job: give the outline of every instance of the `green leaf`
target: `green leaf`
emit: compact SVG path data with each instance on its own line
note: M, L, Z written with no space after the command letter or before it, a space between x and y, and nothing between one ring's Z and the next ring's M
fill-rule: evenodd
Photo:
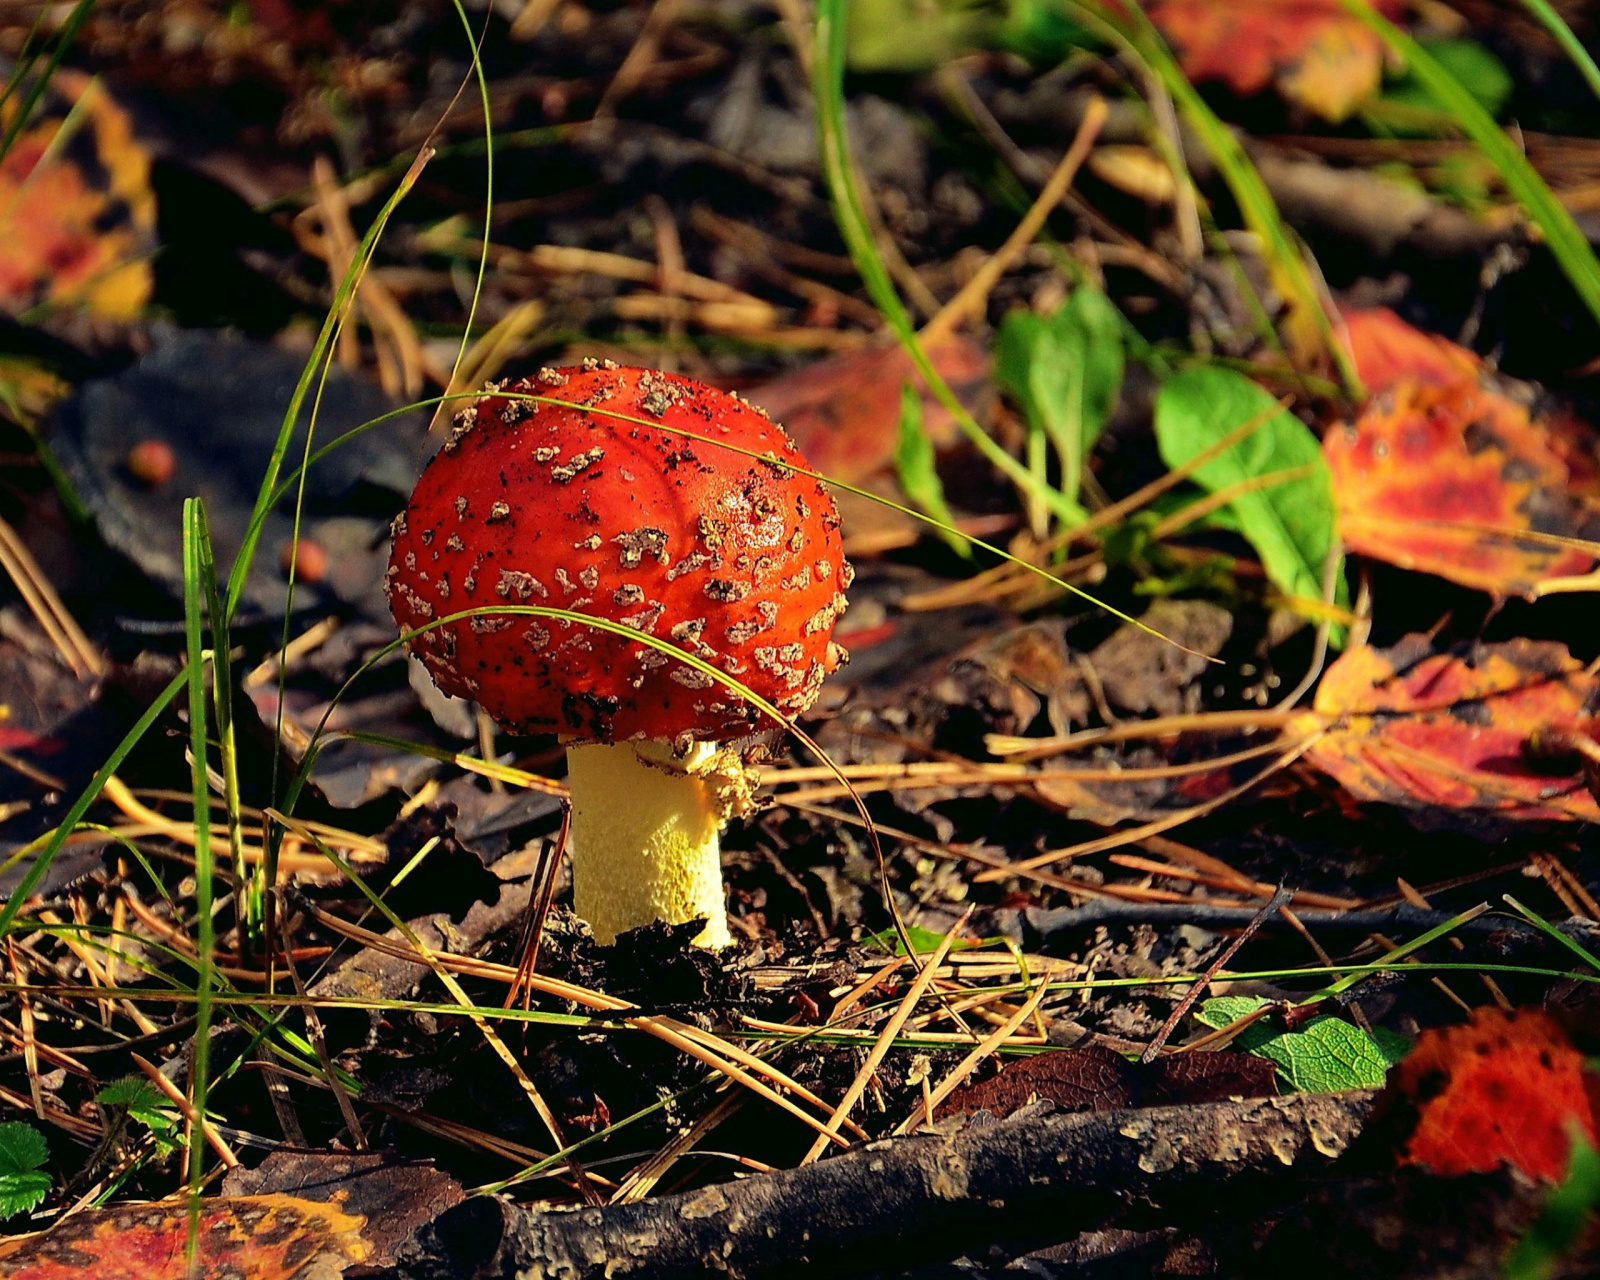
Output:
M1074 21L1052 0L1014 0L995 36L997 46L1021 56L1043 69L1061 62L1076 49L1101 47L1103 43L1081 24Z
M1415 1042L1411 1037L1380 1027L1374 1027L1370 1035L1389 1067L1396 1065L1408 1055L1415 1046Z
M1244 1050L1274 1063L1281 1078L1295 1091L1311 1093L1335 1092L1348 1089L1382 1087L1389 1067L1409 1049L1409 1042L1391 1033L1384 1033L1385 1046L1361 1029L1336 1017L1318 1016L1296 1031L1279 1031L1263 1019L1239 1034L1236 1043ZM1195 1016L1202 1024L1215 1028L1225 1027L1268 1002L1257 997L1217 997L1205 1001Z
M39 1169L49 1157L48 1147L43 1136L30 1126L21 1122L0 1123L0 1218L7 1218L31 1209L43 1200L51 1185L50 1176Z
M1235 496L1229 505L1242 531L1259 554L1269 579L1286 595L1320 601L1324 567L1335 542L1335 509L1330 475L1318 441L1306 427L1257 384L1232 370L1202 365L1175 375L1164 384L1157 401L1155 425L1161 455L1169 468L1179 467L1249 421L1267 415L1265 423L1242 440L1197 467L1191 478L1212 493L1254 478L1309 467L1309 474ZM1338 569L1336 603L1349 601L1341 563Z
M1228 1026L1269 1003L1266 999L1254 996L1219 996L1205 1000L1195 1014L1196 1019L1203 1024L1214 1029L1221 1029Z
M1347 1089L1382 1087L1390 1064L1385 1054L1365 1031L1339 1018L1325 1016L1312 1019L1300 1031L1281 1034L1265 1041L1251 1051L1274 1062L1285 1079L1297 1091L1311 1093L1334 1092Z
M1083 285L1049 317L1025 310L1012 311L1003 322L998 345L996 375L1022 408L1031 428L1045 432L1054 444L1061 466L1061 493L1075 501L1081 484L1084 462L1116 404L1124 373L1123 321L1113 304L1097 289Z
M913 503L930 517L947 527L940 531L946 542L962 555L970 555L970 547L953 528L954 518L947 504L936 466L935 451L924 429L921 396L908 378L903 383L894 461L900 486Z
M932 954L942 944L944 935L918 926L907 926L907 933L915 950L918 955ZM876 947L892 955L904 955L904 947L895 931L891 928L862 938L862 946ZM986 947L1001 942L1002 938L990 938L977 941L957 938L950 949L956 951Z
M155 1137L158 1152L163 1155L176 1148L176 1136L179 1131L179 1122L170 1110L171 1104L149 1081L139 1076L129 1076L113 1082L96 1095L98 1103L109 1109L124 1109L131 1120L137 1121L147 1127Z
M1420 42L1441 68L1456 78L1489 115L1498 117L1514 88L1512 77L1498 58L1481 44L1468 40L1438 40ZM1383 101L1406 107L1428 110L1450 119L1436 97L1411 73L1384 91Z
M847 63L853 71L919 73L988 44L999 15L982 0L851 0L847 32Z

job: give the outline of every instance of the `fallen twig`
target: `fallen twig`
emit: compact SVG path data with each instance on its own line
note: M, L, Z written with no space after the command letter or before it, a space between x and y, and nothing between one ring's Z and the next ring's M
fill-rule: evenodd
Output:
M1042 1220L1059 1240L1102 1221L1126 1198L1182 1190L1187 1203L1222 1185L1236 1198L1238 1181L1251 1175L1282 1179L1286 1167L1324 1168L1356 1138L1376 1096L1370 1090L1176 1107L1040 1116L1023 1113L1002 1122L881 1142L802 1168L648 1201L560 1212L533 1212L490 1196L472 1199L437 1217L400 1261L400 1275L416 1280L560 1275L568 1280L623 1276L638 1280L705 1276L858 1275L889 1264L894 1271L988 1241L1039 1233Z

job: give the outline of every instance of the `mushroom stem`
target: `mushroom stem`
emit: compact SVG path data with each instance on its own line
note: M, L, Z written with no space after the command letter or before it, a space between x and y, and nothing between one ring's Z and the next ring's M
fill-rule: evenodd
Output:
M723 898L719 836L726 819L751 807L751 783L737 755L709 743L694 743L687 752L674 753L665 741L577 744L568 746L568 780L572 803L574 906L602 945L611 945L618 933L659 920L679 924L702 917L708 923L693 942L713 949L731 945Z

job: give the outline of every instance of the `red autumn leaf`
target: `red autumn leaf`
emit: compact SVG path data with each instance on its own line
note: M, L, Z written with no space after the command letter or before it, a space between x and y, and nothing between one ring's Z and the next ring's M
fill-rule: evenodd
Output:
M1352 550L1495 594L1535 597L1589 573L1597 558L1590 550L1556 540L1600 538L1595 435L1570 415L1535 415L1528 407L1529 394L1512 395L1464 348L1411 328L1387 310L1347 314L1348 332L1357 367L1373 396L1355 421L1331 425L1324 438L1344 542Z
M18 136L0 164L0 308L17 313L43 302L84 306L97 313L118 318L133 317L148 299L152 280L148 257L154 246L155 199L149 178L149 157L134 140L130 118L97 83L78 73L61 71L53 79L46 111ZM83 107L77 122L67 124L73 104Z
M1562 580L1587 574L1597 558L1589 551L1532 534L1588 539L1600 538L1600 515L1571 488L1572 472L1541 424L1530 419L1527 408L1477 384L1435 388L1404 381L1365 410L1355 422L1330 428L1324 440L1344 542L1351 550L1498 595L1536 597Z
M366 1219L345 1214L331 1205L276 1194L203 1200L198 1223L198 1275L210 1276L234 1275L255 1280L292 1280L310 1275L336 1277L370 1253L360 1234ZM185 1280L191 1273L186 1255L189 1229L188 1205L182 1201L83 1211L43 1234L0 1243L0 1280Z
M1422 1166L1443 1177L1492 1172L1506 1163L1534 1179L1558 1183L1567 1173L1573 1131L1580 1133L1592 1144L1600 1139L1600 1077L1585 1070L1584 1059L1554 1020L1539 1010L1521 1010L1509 1015L1491 1007L1477 1010L1470 1025L1425 1031L1413 1052L1394 1070L1390 1090L1416 1110L1417 1124L1400 1154L1401 1163Z
M1484 368L1481 359L1471 351L1437 335L1414 328L1388 308L1349 309L1342 312L1345 333L1356 368L1369 394L1390 390L1404 379L1436 387L1476 381Z
M1360 800L1491 813L1503 818L1600 820L1600 811L1577 772L1556 772L1539 760L1530 739L1552 727L1582 720L1597 692L1597 681L1558 643L1525 640L1482 646L1465 655L1433 652L1425 636L1410 635L1389 651L1357 646L1345 654L1323 675L1312 713L1296 729L1323 731L1306 756Z
M784 424L799 450L817 472L855 484L889 470L894 455L903 383L908 379L921 386L909 356L899 344L892 346L873 346L817 362L777 378L748 392L746 397ZM978 415L993 396L988 351L965 337L952 336L927 349L931 363L967 407ZM923 425L934 445L942 448L955 442L958 432L951 414L925 391L923 398Z
M1151 18L1177 50L1181 67L1192 81L1221 80L1242 96L1257 93L1274 84L1284 96L1334 123L1342 120L1381 86L1384 52L1380 39L1335 0L1159 0L1148 8ZM1395 0L1377 0L1375 8L1392 18L1404 7Z

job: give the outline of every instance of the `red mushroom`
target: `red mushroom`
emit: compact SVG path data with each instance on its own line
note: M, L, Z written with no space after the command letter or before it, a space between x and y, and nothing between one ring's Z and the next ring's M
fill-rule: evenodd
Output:
M588 361L581 368L545 369L534 379L495 387L461 415L453 438L429 464L395 527L387 590L401 629L415 630L448 613L494 605L541 605L589 615L656 638L729 676L791 716L806 710L843 653L829 639L853 574L843 559L836 506L822 484L791 469L805 464L779 425L739 398L672 374ZM533 615L479 615L424 632L412 645L441 690L475 700L509 731L559 733L568 743L575 905L602 943L651 920L708 922L696 942L727 945L718 838L726 818L748 811L752 784L735 743L766 727L761 711L705 670L656 647L578 622ZM515 398L518 394L559 398L559 406Z

